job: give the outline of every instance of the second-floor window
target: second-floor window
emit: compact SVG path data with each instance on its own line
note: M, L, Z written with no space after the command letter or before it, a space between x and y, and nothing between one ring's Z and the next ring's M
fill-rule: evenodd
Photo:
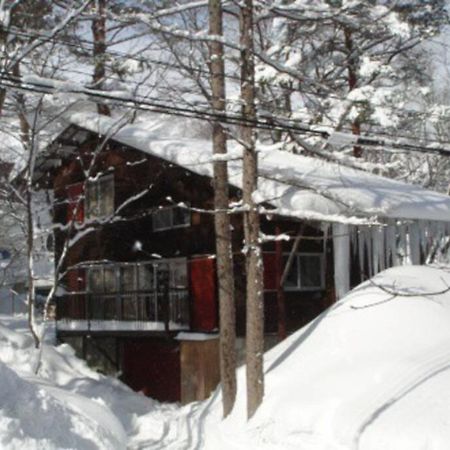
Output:
M175 228L188 227L191 222L191 218L189 209L177 206L169 206L160 208L153 212L152 217L153 231L161 231L170 229Z
M93 181L88 181L86 184L85 209L85 214L86 218L101 218L109 216L114 213L114 180L113 173L109 175L103 176L98 178Z

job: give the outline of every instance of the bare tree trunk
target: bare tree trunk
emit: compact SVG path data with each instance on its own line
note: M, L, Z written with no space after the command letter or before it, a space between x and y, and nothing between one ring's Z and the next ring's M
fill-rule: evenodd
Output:
M20 127L20 137L23 147L29 153L28 162L28 174L26 182L25 193L26 225L26 238L27 260L27 275L28 287L27 302L28 324L31 333L33 337L36 348L39 348L40 340L34 326L35 304L35 294L34 281L33 260L34 238L33 209L32 188L32 164L33 158L32 151L33 151L30 139L30 126L26 114L26 102L23 94L19 92L14 94L16 99L17 107L17 111ZM21 74L20 69L20 63L16 63L12 68L13 75L20 78Z
M35 330L34 323L35 294L34 283L33 258L34 240L34 233L32 197L31 188L32 190L31 179L27 184L26 197L25 195L26 202L27 238L27 268L28 290L27 300L28 324L30 331L33 337L36 348L39 348L40 340Z
M235 305L234 290L234 282L230 220L227 210L229 206L229 195L227 161L214 161L214 188L215 224L217 263L220 324L220 364L222 391L223 412L224 418L230 413L234 405L236 394ZM224 114L225 108L224 47L220 42L210 42L210 63L212 98L212 105L215 113ZM221 0L209 0L209 31L211 35L222 36L223 32ZM226 134L218 119L213 124L213 154L227 154Z
M105 12L106 4L106 0L95 0L95 18L92 23L92 30L94 43L93 47L94 65L93 84L96 89L101 89L106 73L105 65L106 53L106 16ZM98 103L97 106L98 113L101 114L111 116L110 108L105 104Z
M3 109L6 97L6 89L2 88L0 90L0 115L1 117L3 113Z
M355 60L353 44L352 33L349 28L344 28L345 45L348 55L348 60L347 67L349 92L356 88L357 81L357 70ZM361 125L360 120L357 116L352 122L351 126L353 134L357 135L361 135ZM353 151L353 157L362 157L362 148L359 146L354 146Z
M19 120L20 128L20 137L23 144L26 149L29 149L30 145L30 126L26 114L26 105L25 98L22 92L18 92L14 94L16 98L18 111L17 110ZM20 63L18 62L13 66L12 70L14 77L20 78L21 76Z
M264 393L263 356L264 350L264 308L261 249L259 240L260 224L257 205L252 197L257 188L257 153L255 147L255 135L252 125L243 125L241 129L241 139L245 147L243 157L243 201L245 210L244 215L244 222L247 288L246 329L247 410L248 418L252 417L262 401ZM256 119L255 100L255 95L253 41L253 0L245 0L241 1L240 16L241 71L241 84L242 114L245 119L252 120Z
M0 57L2 61L0 65L0 71L5 72L6 67L5 60L5 56L7 52L7 48L6 46L7 42L8 34L3 28L4 27L0 27ZM4 105L6 97L6 89L4 88L0 88L0 117L2 116L3 112Z

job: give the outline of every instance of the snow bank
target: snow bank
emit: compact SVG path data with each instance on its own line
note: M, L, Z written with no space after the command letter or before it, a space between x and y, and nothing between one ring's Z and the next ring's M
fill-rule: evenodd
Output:
M159 449L178 450L188 448L215 450L293 450L448 450L450 439L450 268L406 266L387 270L358 287L311 323L268 352L265 357L266 391L263 403L252 420L246 421L245 382L244 367L238 370L238 398L232 414L225 420L221 419L222 409L219 389L209 400L181 407L160 404L135 393L116 380L94 373L75 357L70 347L45 345L39 377L34 376L35 354L30 337L24 333L22 320L0 317L0 423L0 448L52 449L57 448L98 449L124 449L127 433L129 449Z
M179 440L196 448L216 450L242 449L363 450L448 450L450 438L450 292L436 293L449 290L450 270L414 266L389 269L357 288L310 324L267 353L265 358L266 390L263 404L251 421L246 422L245 375L243 368L238 373L238 399L231 416L222 422L220 392L206 402L186 407L178 420ZM169 444L166 448L180 448Z
M0 399L0 448L5 449L43 449L47 450L58 449L93 449L100 448L106 450L124 448L123 443L107 428L99 424L86 410L86 401L76 407L72 402L62 401L61 397L50 392L34 383L26 381L15 372L7 367L4 363L0 363ZM103 410L97 409L97 413L106 414Z
M114 387L117 392L129 392L128 388L91 371L84 362L75 357L72 349L67 344L55 347L47 343L43 346L42 361L38 376L34 375L38 353L34 348L33 340L27 332L24 318L16 317L0 316L0 405L0 448L5 449L49 450L56 449L115 449L126 449L127 437L122 424L102 398L102 391ZM81 383L92 387L91 395L84 395L77 392L77 387Z

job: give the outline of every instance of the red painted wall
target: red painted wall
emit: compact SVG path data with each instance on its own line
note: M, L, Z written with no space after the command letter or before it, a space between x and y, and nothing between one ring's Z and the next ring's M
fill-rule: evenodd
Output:
M216 288L216 280L215 259L206 257L192 259L189 261L190 295L192 303L191 316L192 329L196 331L212 331L218 327L218 318Z

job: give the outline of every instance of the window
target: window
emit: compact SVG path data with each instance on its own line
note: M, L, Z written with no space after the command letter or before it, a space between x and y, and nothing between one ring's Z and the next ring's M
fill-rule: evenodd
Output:
M114 178L112 174L110 175L103 176L93 181L89 181L86 185L86 202L85 209L87 218L97 218L106 217L113 214L114 210Z
M154 211L152 215L153 231L160 231L174 228L189 227L191 222L190 212L187 208L176 206L171 206L169 207L164 207Z
M92 318L95 319L112 320L116 318L116 295L117 287L114 266L105 266L103 267L97 267L89 269L88 284L89 291L93 294L93 300L91 303L91 308Z
M11 257L11 252L5 249L1 249L3 250L0 250L0 260L9 260Z
M323 254L316 254L312 253L308 254L304 253L300 253L295 255L289 272L284 285L286 290L319 290L324 288L324 277ZM284 259L284 264L286 264L289 256L285 254Z
M78 223L83 223L84 219L84 204L83 200L84 196L84 182L79 182L67 186L67 203L68 201L67 210L67 223L74 221Z
M169 266L170 275L170 279L169 283L170 287L177 289L183 289L187 288L188 281L187 278L187 266L185 258L176 259L172 260Z
M188 309L187 296L187 258L174 258L155 262L119 263L90 267L88 273L88 290L91 297L91 310L93 319L114 320L137 320L162 321L164 316L163 309L163 293L158 290L158 280L162 280L161 276L167 277L168 282L170 307L173 313L172 319L176 319L179 315L175 309L180 301Z

